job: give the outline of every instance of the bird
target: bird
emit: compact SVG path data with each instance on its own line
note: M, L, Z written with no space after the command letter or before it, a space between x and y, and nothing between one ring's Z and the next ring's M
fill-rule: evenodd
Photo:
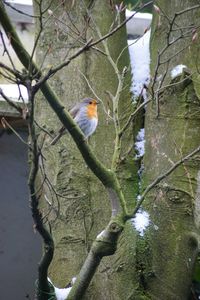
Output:
M84 98L81 102L77 103L69 112L73 118L74 120L78 125L85 136L86 139L94 133L98 124L98 120L97 105L99 101L93 98ZM67 132L65 127L64 126L60 128L60 129L57 136L51 141L51 145L53 145L57 143L57 142L65 132Z

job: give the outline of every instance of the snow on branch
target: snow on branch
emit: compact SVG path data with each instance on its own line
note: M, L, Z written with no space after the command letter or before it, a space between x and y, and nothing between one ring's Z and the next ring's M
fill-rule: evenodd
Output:
M178 76L182 74L184 69L188 69L186 68L188 67L182 64L175 66L171 71L171 78L173 79Z

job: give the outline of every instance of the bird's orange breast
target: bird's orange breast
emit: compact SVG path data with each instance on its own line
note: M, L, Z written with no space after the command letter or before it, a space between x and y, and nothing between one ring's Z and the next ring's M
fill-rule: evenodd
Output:
M93 118L97 118L97 104L95 103L91 103L93 104L89 104L87 108L87 114L88 118L91 118L89 119Z

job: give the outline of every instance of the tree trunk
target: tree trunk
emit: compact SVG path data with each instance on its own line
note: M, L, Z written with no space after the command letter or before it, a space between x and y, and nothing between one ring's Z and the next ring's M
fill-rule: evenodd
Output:
M130 222L128 223L120 240L117 254L110 258L105 258L94 278L85 299L188 299L196 257L198 252L199 230L200 185L199 166L199 134L200 120L198 45L198 21L200 6L197 1L187 1L183 2L158 0L152 30L152 82L149 90L153 101L146 109L146 151L144 162L143 188L147 187L143 207L148 211L151 221L143 237L139 236L136 243L136 237ZM36 193L35 182L39 156L34 152L35 164L31 170L29 182L32 200L43 189L43 199L41 208L45 221L49 222L55 243L55 255L50 271L50 276L56 285L63 285L78 273L94 238L108 223L110 212L110 206L104 190L87 168L69 135L65 137L55 146L50 146L50 138L43 129L38 135L45 140L40 158L40 171L45 180L45 186L40 184ZM114 19L114 2L86 1L78 5L76 1L65 3L60 1L47 6L41 18L37 18L39 30L44 29L40 36L39 43L38 61L44 70L68 58L91 36L95 38L108 31ZM50 80L66 108L93 92L88 87L88 82L97 93L105 99L105 105L109 100L108 95L114 94L119 87L119 74L128 62L127 51L122 51L125 44L125 33L123 29L108 42L109 48L103 43L96 49L91 49L71 62L67 68ZM133 161L130 151L125 155L131 144L134 130L130 128L124 136L122 146L115 153L120 150L118 174L129 209L134 205L132 199L137 194L137 169ZM113 123L106 120L107 114L100 108L100 126L90 142L98 157L110 168L113 151L113 144L115 137ZM53 134L59 125L43 100L38 98L37 109L38 116L36 124L44 127ZM8 20L1 3L2 24L15 50L27 69L29 60ZM124 89L120 100L120 125L125 124L132 108L130 102L128 89ZM90 252L96 261L88 260L92 265L93 271L98 263L98 258L113 251L108 242L108 251ZM112 59L116 60L119 54L123 54L121 58L121 66L117 70L117 65L112 63ZM55 96L53 101L48 101L53 108L60 106ZM66 125L70 124L70 119L59 116ZM42 85L41 89L47 96L48 85ZM36 8L37 16L45 7ZM46 272L42 279L47 286ZM74 136L81 136L76 129ZM36 138L32 144L36 150ZM106 173L114 174L113 169ZM103 10L104 23L101 22ZM33 203L37 206L37 198ZM26 78L27 85L31 82ZM130 78L127 74L127 84ZM77 97L73 102L71 97ZM119 125L115 121L115 128ZM34 137L33 126L31 132ZM158 183L153 186L152 181ZM119 187L117 191L122 194Z
M50 269L50 277L56 286L63 287L79 272L93 240L99 232L103 230L109 220L111 212L108 197L103 187L88 169L69 134L62 137L60 141L54 146L49 146L51 140L47 137L44 152L46 173L58 193L64 196L59 198L60 211L54 196L54 205L58 207L50 215L52 232L55 243L55 254ZM113 21L115 14L108 1L67 1L64 5L57 1L53 1L48 11L50 15L39 40L39 49L36 57L39 64L43 63L43 69L60 64L66 55L72 56L82 44L71 37L69 27L79 31L83 37L98 39L95 26L99 28L102 35L108 32L109 28ZM95 92L103 101L108 110L109 97L107 91L115 94L117 87L117 79L113 69L105 55L101 53L106 51L102 44L95 46L101 50L90 49L71 62L67 67L55 75L50 81L51 85L63 102L64 106L68 109L85 97L94 96L84 77L85 76ZM128 299L133 287L134 257L135 249L133 239L135 235L130 224L127 224L119 243L119 250L114 257L105 258L100 266L84 299ZM105 113L101 104L99 110L99 123L96 133L91 138L89 142L99 159L107 166L111 165L115 135L112 122ZM128 207L131 208L134 204L133 198L137 193L137 168L134 164L132 150L120 165L119 172ZM39 98L37 106L37 121L52 133L57 133L60 125L43 98ZM111 55L115 60L127 44L125 26L120 31L110 38L108 43ZM130 73L127 74L125 86L127 85L121 96L120 105L120 119L125 123L132 109L131 100L131 95L129 91L130 81ZM124 154L133 143L133 131L131 127L124 136L122 148ZM125 49L119 61L120 70L129 65L128 51ZM51 198L47 186L45 190L46 196ZM86 6L91 17L89 21ZM91 23L86 31L87 22ZM38 9L35 4L36 14L38 14ZM44 55L47 51L48 53L44 61ZM40 26L38 21L37 32ZM62 19L60 23L57 18ZM72 22L76 25L73 27Z
M198 4L200 1L167 1L161 0L156 2L162 12L155 14L152 29L151 51L152 55L151 73L153 78L157 69L157 81L154 86L154 103L148 105L146 112L145 126L146 150L144 162L145 173L143 183L144 188L156 178L167 171L176 162L191 152L199 145L200 119L200 104L197 80L197 51L199 40L191 44L195 31L188 26L198 23L200 8L176 15L174 23L172 21L176 13ZM139 250L140 256L142 287L149 299L188 299L190 292L193 270L198 250L199 228L196 228L194 216L196 203L197 175L200 167L199 160L199 155L197 155L181 165L169 176L163 179L147 196L144 205L150 214L151 225L145 237L145 242ZM171 70L177 65L187 65L187 70L171 79ZM163 83L164 88L157 95L155 91L158 87L168 67L168 71ZM159 53L162 62L167 61L158 68L158 59ZM168 36L170 41L165 51L161 52L167 44ZM179 35L183 37L174 43ZM171 56L175 57L167 62ZM172 25L170 28L169 19ZM159 96L156 102L156 95ZM186 51L181 51L184 47Z

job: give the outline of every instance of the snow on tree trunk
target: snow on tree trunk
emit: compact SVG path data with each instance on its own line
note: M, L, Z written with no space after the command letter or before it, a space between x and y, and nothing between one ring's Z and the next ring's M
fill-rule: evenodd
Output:
M188 10L188 8L199 4L199 1L167 1L161 0L156 2L161 11L155 13L151 35L151 55L152 59L151 70L152 79L157 70L156 81L152 80L154 97L153 103L148 105L146 112L145 127L146 150L144 161L144 171L143 187L147 186L156 178L167 171L176 162L199 146L200 118L200 104L197 79L198 54L195 50L199 44L199 38L194 42L195 25L199 23L200 7ZM141 270L141 286L150 299L188 299L190 291L195 260L198 252L198 244L199 234L194 221L194 209L196 198L197 176L200 166L198 154L191 159L178 167L171 175L163 179L147 196L144 205L150 216L151 224L139 249L139 263ZM159 92L155 91L160 88Z

